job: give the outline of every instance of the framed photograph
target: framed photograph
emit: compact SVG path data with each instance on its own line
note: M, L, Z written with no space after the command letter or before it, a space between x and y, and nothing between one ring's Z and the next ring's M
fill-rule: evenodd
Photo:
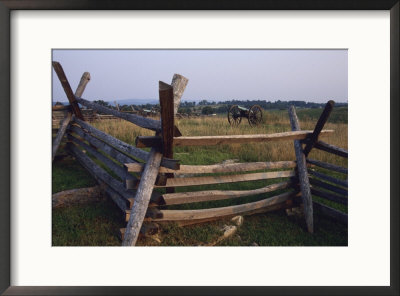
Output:
M397 295L399 291L398 241L399 59L399 1L344 2L316 1L252 3L237 2L207 3L147 3L122 1L89 3L33 1L0 1L1 71L0 80L2 135L0 291L5 295L189 294L245 295L274 294L374 294ZM236 145L224 135L254 134L253 138L237 137L239 143L263 136L259 125L272 117L275 121L263 137L291 137L292 163L279 164L291 170L276 171L282 167L257 168L236 176L241 178L279 179L262 185L269 197L240 200L246 204L226 203L225 190L236 197L245 189L253 193L260 189L236 187L232 177L226 178L232 185L199 190L214 190L211 200L219 202L219 215L228 217L232 209L245 213L270 207L270 199L280 201L271 208L282 210L282 217L259 223L272 231L259 234L260 229L245 224L249 235L238 233L223 242L211 228L191 228L187 231L168 226L162 234L170 240L147 243L138 232L144 220L147 228L163 220L184 224L208 220L214 208L179 207L186 191L172 191L171 187L191 186L192 175L172 178L170 171L177 170L174 153L180 154L182 174L200 163L205 169L234 155L231 150L221 153L212 148L216 127L218 140ZM67 189L97 185L96 181L109 186L109 201L99 200L95 212L79 205L73 214L79 219L70 219L71 212L54 209L54 193ZM346 180L306 166L314 165L307 156L311 148L316 148L346 157L345 163L336 163L335 169L349 171ZM310 207L325 214L330 204L320 203L317 196L345 203L345 208L333 208L337 219L346 219L346 226L328 219L314 228L307 205L307 191L314 196ZM283 154L283 145L275 158L273 150L245 152L234 146L239 160L228 165L239 168L244 162L272 166ZM300 121L309 132L296 127L296 116L291 108L286 123L278 118L288 116L286 98L297 100L315 94L310 103L296 103ZM119 116L141 127L138 131L99 123L87 124L94 116L103 122ZM119 226L118 219L105 223L97 215L108 211L110 207L124 209L126 222ZM329 128L345 131L330 144L343 143L346 150L318 141L318 133L327 134ZM89 178L72 164L73 170L65 176L64 150L72 155L94 178ZM210 146L198 164L190 158L191 149L181 148L189 144ZM137 190L135 212L140 224L130 214L124 190ZM131 91L113 93L113 88L135 89L137 97L157 98L157 102L129 100ZM300 175L298 199L289 191L291 183L283 178ZM332 113L336 119L324 128L324 117L334 105L341 110ZM224 182L225 176L208 175L206 185ZM122 241L107 235L111 223L114 230L121 228ZM148 162L129 166L129 158L142 157ZM79 218L84 213L94 218L81 226ZM304 204L297 216L293 209L298 200ZM252 98L269 91L269 96L252 102ZM158 195L150 200L153 185L146 183L156 184ZM191 239L189 243L179 242L179 233ZM182 98L179 108L167 103ZM187 137L188 131L201 135L210 137ZM202 87L215 91L203 97ZM65 139L58 151L57 135ZM265 88L252 93L256 82ZM50 129L61 120L57 133ZM187 122L196 122L197 129L187 126ZM310 183L303 181L302 174L310 176ZM204 117L187 120L182 118L196 115ZM230 86L218 92L218 84ZM147 210L148 201L158 206ZM294 225L300 220L301 235ZM328 90L318 96L314 89ZM185 89L188 78L193 87ZM157 165L165 170L151 170ZM59 197L60 204L69 198ZM278 185L276 196L271 191ZM154 93L141 91L151 88ZM136 147L150 148L138 151Z

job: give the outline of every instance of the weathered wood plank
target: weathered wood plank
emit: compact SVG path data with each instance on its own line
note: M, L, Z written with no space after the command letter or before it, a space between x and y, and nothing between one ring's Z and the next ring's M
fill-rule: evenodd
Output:
M147 161L150 153L140 149L132 146L103 132L84 122L76 118L75 117L75 121L83 128L87 130L95 136L112 146L126 153L143 160ZM162 163L163 166L173 169L179 169L179 165L178 161L173 159L163 158Z
M322 204L318 202L314 201L313 200L313 205L315 209L318 209L321 213L330 217L335 220L347 225L348 223L348 215L330 207Z
M185 178L181 178L167 179L166 185L157 185L154 187L172 187L193 186L211 184L217 184L228 183L241 182L270 179L291 177L295 176L295 171L278 171L274 172L264 172L248 174L231 175L213 176L191 177Z
M60 143L72 118L72 113L68 112L65 118L62 123L61 122L60 128L55 139L53 143L53 153L52 160L54 160L55 155L58 149ZM86 86L90 79L90 74L86 71L82 76L81 80L75 92L75 95L81 96L83 93ZM58 106L61 107L65 107L68 109L66 110L71 110L72 106L70 105L68 106ZM54 105L53 109L54 111L54 107L59 107ZM79 112L80 110L78 106ZM60 71L60 69L57 70Z
M85 89L91 78L89 72L84 72L79 83L74 95L78 97L81 97Z
M186 174L190 173L194 174L213 173L234 173L250 171L254 171L268 169L281 169L296 168L296 161L278 161L276 162L263 162L241 163L218 164L210 165L180 165L180 170L174 170L163 167L160 167L160 173L165 173ZM140 163L124 163L129 172L133 172L138 173L142 172L144 165Z
M316 177L333 183L343 187L348 187L348 181L339 179L333 177L316 171L312 169L310 169L308 170L309 174L310 174Z
M68 140L69 140L82 147L105 165L122 180L125 180L126 174L126 172L124 168L118 165L110 159L94 149L85 143L81 141L72 135L68 133Z
M52 149L52 161L53 161L60 144L63 137L72 118L72 115L69 111L67 115L65 118L62 122L55 138L53 142Z
M192 225L205 223L223 219L229 219L234 217L238 215L236 214L232 214L234 215L229 215L221 217L216 217L205 219L182 220L168 221L158 221L158 223L170 223L172 222L176 224L181 227ZM289 208L290 208L294 207L288 203L288 201L292 201L292 199L290 199L285 202L263 208L258 209L241 213L240 215L249 215L260 214L275 211L281 210ZM150 218L145 218L150 220L152 219Z
M306 157L307 157L309 153L314 146L314 145L318 140L319 135L328 119L334 106L335 102L331 100L326 103L324 110L318 120L313 132L307 139L307 143L303 151Z
M94 137L88 133L82 130L79 126L75 125L73 125L68 129L72 132L76 134L87 141L92 145L99 149L122 164L128 162L133 164L133 162L137 162L135 159L124 154L107 143L100 140Z
M160 81L159 84L159 99L161 111L161 123L162 131L161 135L162 141L162 148L163 156L169 158L173 158L173 148L174 126L174 99L173 88L169 85ZM167 178L174 178L174 174L168 172L166 175ZM167 193L174 193L174 188L167 188Z
M142 235L149 236L157 234L160 230L160 226L158 224L149 222L144 222L140 230L140 234ZM122 241L124 240L125 232L126 232L126 228L120 228L120 237Z
M79 97L76 97L76 101L85 106L92 109L102 113L115 116L115 117L123 119L128 121L143 128L144 128L156 131L161 131L161 126L160 121L149 118L144 117L135 114L125 113L115 110L106 107L89 101Z
M285 189L291 187L293 181L287 181L275 184L269 185L262 188L251 190L213 190L205 191L187 192L177 193L163 194L162 196L163 200L162 204L169 205L190 203L208 201L222 200L226 199L237 198L267 193L282 189Z
M321 161L308 158L307 157L306 161L311 164L319 167L324 168L328 170L332 170L338 172L346 174L348 173L348 169L343 167L327 163Z
M296 131L268 134L239 135L213 136L184 137L174 137L173 142L174 146L197 146L229 144L240 144L247 143L268 142L274 141L297 140L302 140L306 138L311 135L312 131L307 130L305 131ZM326 136L331 134L334 130L321 130L321 136Z
M311 193L315 195L332 201L338 203L345 205L349 204L348 203L348 198L334 194L324 191L316 189L317 188L312 187L311 189Z
M99 166L79 149L75 144L69 143L68 147L69 149L77 159L95 179L109 186L126 200L127 205L134 196L135 191L131 190L125 190L123 183L116 180L103 169Z
M89 202L98 201L104 196L102 193L101 187L97 185L92 187L73 189L58 192L52 195L52 206L53 208L57 207L61 207L79 204L84 204Z
M342 195L346 197L348 196L348 192L347 190L336 186L319 180L314 178L310 178L310 184L314 186L315 187L320 187L325 189Z
M146 163L142 178L135 196L135 201L132 207L131 212L124 237L122 244L124 246L133 246L135 245L145 216L147 211L154 185L158 172L161 162L162 154L154 148L150 151L150 155Z
M181 98L186 87L188 82L187 78L179 74L174 74L171 84L171 85L173 89L173 111L174 115L176 115L180 104Z
M303 206L308 232L313 233L314 229L313 224L313 216L312 197L310 189L310 185L307 171L306 158L303 152L302 146L300 140L294 140L294 147L296 156L297 164L298 177L300 185L302 196ZM289 106L289 115L292 131L299 131L300 127L297 116L294 106Z
M77 118L84 120L83 116L80 109L77 101L66 76L62 67L60 63L53 60L52 64L55 71L63 88L68 100L69 101L73 111Z
M330 153L346 158L348 158L348 151L342 148L337 147L333 145L326 143L322 141L319 141L315 143L314 147L320 150Z
M223 207L206 209L194 210L158 210L162 217L158 218L153 218L152 221L180 221L185 220L208 219L218 217L220 218L225 216L241 214L259 209L263 209L269 207L274 206L281 203L284 203L288 200L295 197L298 193L293 191L277 195L269 198L254 202L239 205ZM126 214L130 215L129 210Z
M115 191L110 187L106 186L105 192L123 212L125 212L130 208L127 206L126 199L121 196L120 194Z

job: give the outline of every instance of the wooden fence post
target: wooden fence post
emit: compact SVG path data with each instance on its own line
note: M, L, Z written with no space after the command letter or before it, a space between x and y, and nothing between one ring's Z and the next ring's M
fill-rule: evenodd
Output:
M317 123L312 134L308 140L304 149L304 153L306 157L307 157L313 147L318 140L318 137L328 119L330 114L333 109L335 102L331 100L329 101L328 101L320 117L319 118Z
M306 158L303 152L302 146L300 140L294 140L294 147L296 156L298 173L299 180L305 216L308 232L313 233L313 206L311 193L307 170L306 162ZM299 131L300 127L294 106L289 106L289 114L291 125L292 131Z
M162 140L162 146L163 156L169 158L173 158L173 148L174 126L174 99L173 88L172 86L160 81L159 84L159 98L161 110L161 118ZM166 188L167 193L174 193L174 188ZM169 173L165 175L168 178L173 178L175 174Z
M77 97L81 97L85 89L91 78L90 73L88 72L84 72L79 83L77 88L75 92L75 96Z
M67 115L61 124L58 132L55 139L54 139L52 147L52 161L53 161L62 139L70 122L72 118L72 113L71 115L70 110L67 114ZM82 76L79 84L75 92L75 96L81 97L83 93L86 87L86 86L90 80L90 73L88 72L84 72Z
M183 76L178 74L174 74L171 84L173 88L173 94L174 98L173 101L174 107L174 116L176 116L178 109L180 104L181 98L186 87L188 82L187 78Z
M82 120L84 120L83 116L80 109L77 101L76 101L74 93L73 93L70 85L62 67L60 63L53 60L52 64L55 71L63 87L65 93L69 101L73 111L76 117Z
M146 212L148 208L149 202L152 195L153 189L160 166L162 155L157 148L152 148L148 159L145 165L139 185L134 199L134 203L132 207L131 212L124 237L122 245L125 246L135 246Z

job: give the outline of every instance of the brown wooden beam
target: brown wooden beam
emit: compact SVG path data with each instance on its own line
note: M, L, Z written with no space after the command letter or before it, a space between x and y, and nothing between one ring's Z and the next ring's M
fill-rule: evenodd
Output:
M160 165L162 157L162 154L154 148L150 152L150 154L145 166L145 168L136 194L134 199L134 203L131 210L131 214L127 225L122 246L133 246L135 245L148 208L153 189Z
M67 78L61 65L59 62L53 61L52 64L55 71L60 81L66 95L69 101L73 111L77 118L84 120L83 116L79 107L78 103L75 98L75 96L72 90Z
M308 232L313 233L314 229L313 224L313 214L312 197L310 189L310 185L308 177L307 169L306 158L303 152L302 146L300 140L294 140L294 147L296 156L297 164L298 177L300 185L302 196L303 205ZM294 106L289 106L289 115L290 119L291 127L293 131L300 131L300 127L297 116Z
M318 137L328 119L331 112L335 103L335 102L331 100L326 103L324 110L318 120L313 132L307 140L307 143L305 148L304 149L304 153L306 157L307 157L314 145L318 140Z

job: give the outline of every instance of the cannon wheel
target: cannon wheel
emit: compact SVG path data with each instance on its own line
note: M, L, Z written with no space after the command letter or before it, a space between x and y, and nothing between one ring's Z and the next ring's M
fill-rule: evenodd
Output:
M240 109L239 111L238 105L235 105L231 106L228 112L228 122L229 122L231 126L235 127L239 125L241 121L242 118L240 114Z
M250 108L249 112L248 121L250 125L251 126L253 127L259 125L262 121L262 110L260 106L258 105L254 105Z

